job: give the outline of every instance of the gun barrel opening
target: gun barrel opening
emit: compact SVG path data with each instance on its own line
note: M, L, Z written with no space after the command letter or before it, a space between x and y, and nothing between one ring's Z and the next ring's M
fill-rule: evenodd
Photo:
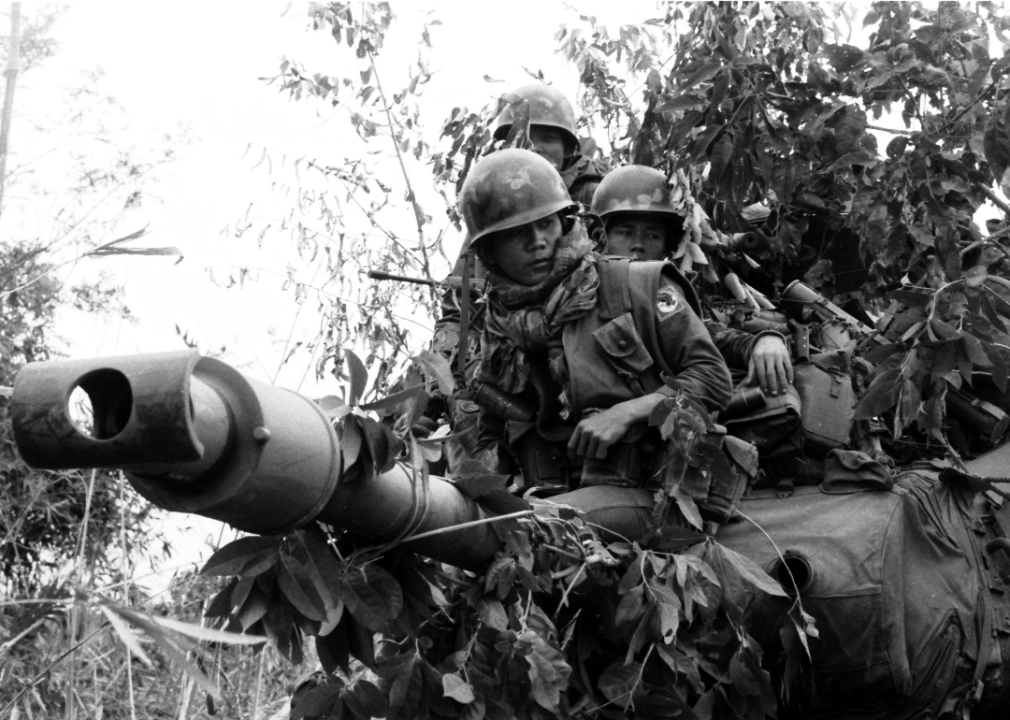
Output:
M112 439L119 435L127 425L132 414L133 396L129 381L121 372L111 369L100 369L85 375L73 389L68 400L67 412L77 429L84 434L99 440Z
M807 557L795 551L787 551L782 558L776 561L770 574L778 581L789 596L793 597L806 591L813 584L814 574L813 567Z

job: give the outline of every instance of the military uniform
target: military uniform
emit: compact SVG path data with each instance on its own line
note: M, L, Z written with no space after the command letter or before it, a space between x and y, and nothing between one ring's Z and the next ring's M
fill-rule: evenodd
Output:
M677 391L663 382L663 376L670 378L674 385L713 411L720 409L729 400L731 391L727 367L698 314L700 309L690 285L671 264L659 262L633 262L628 259L603 257L597 263L601 286L600 301L593 310L565 327L563 339L571 377L570 403L574 414L595 408L603 408L653 392L672 395Z
M481 420L480 448L502 442L509 447L527 486L557 486L561 488L597 484L636 486L652 484L663 458L663 445L657 431L642 423L628 431L624 440L611 447L605 460L575 461L567 457L566 440L580 417L653 392L673 396L678 388L713 411L720 409L730 398L731 384L728 370L698 314L698 304L693 290L672 264L661 262L633 262L628 259L600 257L595 261L599 279L596 303L587 313L565 325L560 335L567 367L566 408L555 401L560 389L557 382L548 381L547 356L528 353L530 364L535 366L530 382L517 389L540 410L535 421L528 423L506 423L484 410ZM478 379L488 380L501 372L484 362ZM570 422L561 419L562 411L568 414ZM495 353L485 354L493 364Z
M462 388L453 398L444 398L432 387L433 398L425 415L434 418L447 414L455 437L446 443L446 457L450 472L455 471L464 460L476 456L478 409L472 401L472 392ZM454 370L458 367L458 361L462 292L450 289L442 295L441 315L435 325L431 349L447 359ZM600 171L588 157L576 154L567 158L561 174L572 200L587 208L591 205L594 193L602 178ZM479 340L484 319L480 312L472 312L470 316L469 340L465 345L467 354L464 362L465 370L462 383L469 387L479 360ZM473 258L473 278L483 278L486 274L480 260ZM452 277L462 277L463 255L461 251L453 268ZM493 461L489 456L477 457L487 464Z
M754 347L759 340L766 336L774 336L786 343L786 339L782 334L772 330L764 330L756 333L728 328L716 322L708 322L706 325L716 345L731 371L735 385L742 381L747 375Z
M679 244L682 228L684 207L675 199L669 180L665 174L654 168L641 165L627 165L616 169L603 180L593 199L591 212L606 223L621 216L641 216L645 215L666 218L666 243L661 252L663 257L668 257L674 252ZM734 369L734 380L743 380L747 374L755 345L761 337L771 334L785 340L779 333L768 331L755 334L713 325L708 325L714 341L730 368ZM643 245L639 248L644 252L650 252Z
M567 187L572 200L587 208L591 206L596 190L605 175L589 157L582 155L576 155L566 160L565 166L561 171L561 176Z

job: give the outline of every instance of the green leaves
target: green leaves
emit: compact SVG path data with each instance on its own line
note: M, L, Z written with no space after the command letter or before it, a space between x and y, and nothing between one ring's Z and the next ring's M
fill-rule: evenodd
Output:
M368 373L362 361L358 358L356 354L349 350L345 350L344 355L350 376L350 387L348 399L348 404L352 406L356 406L362 396L367 383Z
M828 44L821 47L821 52L830 64L836 73L849 73L862 65L864 56L863 50L853 45L839 44Z
M292 720L299 720L303 718L320 718L324 720L336 719L342 717L342 693L343 689L342 684L338 685L323 685L313 688L305 693L302 697L294 701L290 716Z
M708 541L683 554L657 552L622 543L604 546L574 515L513 523L504 550L481 577L436 575L430 565L406 553L373 562L340 558L320 531L303 529L281 539L242 539L218 552L207 567L244 569L262 553L272 553L273 561L259 574L235 578L213 602L214 613L265 633L294 662L302 656L303 635L316 635L316 651L327 675L320 684L297 692L292 717L312 718L386 717L391 720L437 715L473 719L564 713L573 691L597 694L599 699L647 718L704 717L704 708L689 701L715 682L718 701L756 707L767 700L767 680L747 643L733 642L711 658L699 638L721 636L742 614L751 588L781 593L771 579L747 559ZM361 678L347 685L341 677L353 677L353 657L372 670L378 679L374 684ZM587 597L608 600L599 606L603 617L578 618ZM569 597L576 580L584 587L574 607L552 606L558 597ZM607 666L595 683L586 684L585 662ZM418 601L439 611L411 621ZM456 629L449 643L440 627L448 618ZM538 603L554 592L550 614ZM560 637L555 622L565 622Z
M475 697L473 690L462 678L454 674L446 674L442 676L443 695L464 704L468 704L473 702Z
M313 580L303 565L291 556L286 554L281 556L277 580L279 586L287 600L304 616L312 620L321 621L326 620L326 608L320 590L316 588Z
M987 126L984 135L984 145L985 157L994 178L999 182L1010 167L1010 134L1002 119L994 117Z
M750 559L717 542L711 542L710 546L724 564L722 569L734 572L743 580L755 588L770 595L785 597L786 594L781 585ZM723 577L727 576L724 571Z
M274 565L278 560L277 552L283 539L278 536L251 536L238 539L215 552L201 570L201 574L225 576L232 575L253 576L263 573Z
M598 684L600 690L607 699L623 709L627 709L631 702L633 694L641 681L642 666L637 661L629 664L615 663L606 668L601 675Z
M367 720L371 718L387 718L388 706L385 696L373 683L360 678L348 685L338 678L332 677L325 683L309 689L302 694L296 693L291 713L291 720L297 720L302 718L324 720L340 720L345 717Z
M350 468L356 463L360 463L367 480L376 474L388 471L394 465L404 443L385 425L369 417L357 415L348 415L343 419L340 434L341 449L345 468Z
M200 654L200 648L193 640L248 645L262 644L266 639L211 629L147 614L101 598L97 604L118 636L134 654L149 666L153 664L134 633L134 628L139 629L149 638L179 667L196 682L199 687L212 696L220 700L222 696L217 684L209 678L203 668L203 664L188 658L188 653Z
M373 631L380 632L387 630L390 621L397 617L403 605L403 597L399 584L383 569L375 565L348 568L341 581L339 593L349 612L365 627Z

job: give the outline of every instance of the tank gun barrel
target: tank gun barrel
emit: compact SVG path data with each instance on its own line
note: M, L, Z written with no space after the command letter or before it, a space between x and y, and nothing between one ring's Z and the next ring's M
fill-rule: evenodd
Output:
M485 519L489 514L447 482L432 476L422 488L403 465L369 479L342 466L339 438L320 407L304 396L248 378L223 362L200 356L195 350L105 358L27 364L16 377L10 411L18 450L29 465L42 469L106 468L123 470L132 486L147 500L170 511L189 512L220 520L254 534L282 534L317 519L381 542ZM479 524L406 543L406 548L461 567L477 567L492 557L501 544L489 524ZM92 417L89 425L74 421L70 399L78 387L89 398Z

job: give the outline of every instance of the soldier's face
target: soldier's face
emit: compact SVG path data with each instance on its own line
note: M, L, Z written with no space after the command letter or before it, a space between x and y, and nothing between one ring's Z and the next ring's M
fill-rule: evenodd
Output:
M562 224L556 213L526 224L501 231L488 238L490 260L499 271L513 281L526 286L533 286L545 281L550 275L557 244L562 235Z
M635 260L660 260L664 258L667 245L667 235L669 231L669 223L661 216L642 214L622 214L615 217L607 225L606 235L607 239L607 254L631 258Z
M537 125L530 125L529 138L533 146L533 150L546 159L560 172L566 155L564 136L561 131L551 126Z

